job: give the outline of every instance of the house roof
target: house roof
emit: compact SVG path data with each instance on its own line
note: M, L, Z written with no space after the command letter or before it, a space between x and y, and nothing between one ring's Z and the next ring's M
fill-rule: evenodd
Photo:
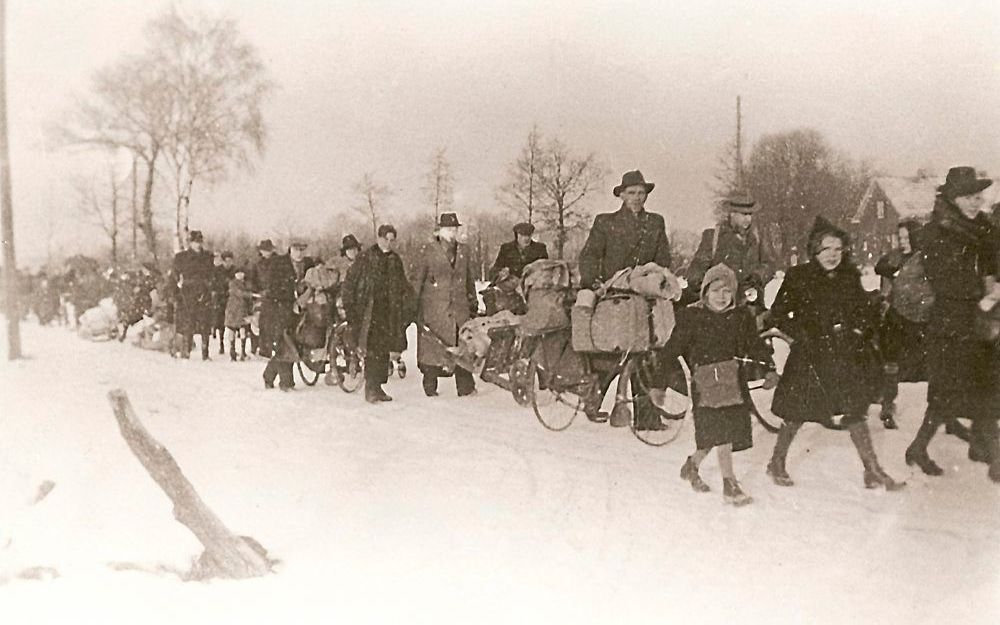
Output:
M901 221L910 218L928 218L933 208L937 187L945 182L941 178L933 177L910 178L906 177L883 176L874 178L871 182L860 203L857 211L852 221L856 223L860 221L870 201L876 187L880 188L895 209Z
M932 211L938 187L944 183L944 179L940 177L915 177L881 176L872 180L861 201L852 222L859 223L870 201L877 184L898 214L900 221L907 219L927 219ZM984 210L988 210L994 204L1000 202L1000 180L998 180L984 191Z

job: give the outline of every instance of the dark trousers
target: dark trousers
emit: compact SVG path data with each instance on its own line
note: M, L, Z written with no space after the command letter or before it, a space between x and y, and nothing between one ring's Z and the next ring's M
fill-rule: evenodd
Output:
M389 355L388 351L373 350L369 349L365 355L364 367L365 371L365 379L368 386L380 386L388 381Z
M272 385L277 377L279 380L279 386L283 388L290 388L294 386L292 363L284 360L280 360L276 357L272 357L269 361L263 373L264 381Z
M437 392L438 378L446 375L442 367L431 365L418 365L419 368L423 375L423 385L425 392ZM475 381L472 373L461 367L456 367L454 371L454 375L456 382L456 388L458 396L463 396L472 393L475 389ZM387 371L387 362L385 370Z

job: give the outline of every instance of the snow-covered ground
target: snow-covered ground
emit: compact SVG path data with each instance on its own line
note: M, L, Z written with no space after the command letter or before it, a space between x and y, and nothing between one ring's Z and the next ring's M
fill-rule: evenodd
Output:
M287 394L261 387L262 362L179 361L126 344L85 342L66 329L23 326L26 360L0 365L0 623L347 623L640 622L679 623L999 623L1000 612L1000 488L987 481L984 465L969 463L959 440L940 434L931 451L948 473L930 479L905 467L902 454L924 411L924 385L903 385L898 432L873 424L874 440L889 473L909 483L901 494L864 490L861 467L846 434L807 426L793 445L788 464L797 486L777 488L763 472L775 437L758 428L753 450L736 455L737 472L756 503L740 510L722 504L719 472L712 455L702 471L714 492L696 495L676 474L694 442L690 427L672 444L659 450L642 445L627 432L581 420L563 433L548 432L499 388L480 382L478 396L458 400L448 379L439 398L423 397L411 352L406 355L412 376L386 386L397 401L376 407L322 384ZM171 515L170 504L127 449L113 418L105 393L123 387L149 430L168 447L204 499L232 530L255 537L282 563L274 575L247 581L185 582L156 570L186 568L201 546ZM43 582L17 577L31 567L52 567L60 576ZM47 497L31 505L44 481L55 483Z

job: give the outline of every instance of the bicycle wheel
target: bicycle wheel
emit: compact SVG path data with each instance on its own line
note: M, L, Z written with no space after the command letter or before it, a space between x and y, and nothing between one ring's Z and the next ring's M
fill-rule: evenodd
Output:
M579 387L562 388L552 373L547 369L543 360L534 355L529 361L526 376L528 396L536 417L545 428L551 431L562 431L568 428L583 409L583 398L574 391L578 391Z
M631 407L630 430L639 441L649 446L660 447L670 443L677 439L683 429L686 413L673 414L665 410L663 401L664 393L655 382L655 356L651 351L631 357L623 369L616 402L625 402ZM633 384L638 385L640 393L637 397L634 392Z
M296 366L299 376L307 386L314 386L318 381L321 374L308 365L304 369L302 359L296 362Z

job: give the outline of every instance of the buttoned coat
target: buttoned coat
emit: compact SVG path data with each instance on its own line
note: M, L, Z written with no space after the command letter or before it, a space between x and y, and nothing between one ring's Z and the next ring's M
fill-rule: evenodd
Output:
M663 267L670 267L671 253L665 229L664 219L661 215L643 210L636 215L623 206L618 211L597 215L579 258L581 285L588 288L596 282L604 282L620 269L653 262Z
M457 243L454 265L449 262L446 242L436 239L422 247L416 257L409 273L417 303L417 321L418 331L417 354L418 365L447 366L454 362L445 347L457 345L459 327L470 318L473 307L477 305L473 272L467 245Z

